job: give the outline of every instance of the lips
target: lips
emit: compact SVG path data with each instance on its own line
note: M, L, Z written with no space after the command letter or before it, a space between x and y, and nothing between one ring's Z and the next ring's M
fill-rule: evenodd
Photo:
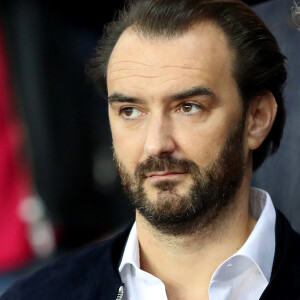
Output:
M186 172L178 171L163 171L161 172L152 172L146 175L147 178L167 178L173 176L186 174Z

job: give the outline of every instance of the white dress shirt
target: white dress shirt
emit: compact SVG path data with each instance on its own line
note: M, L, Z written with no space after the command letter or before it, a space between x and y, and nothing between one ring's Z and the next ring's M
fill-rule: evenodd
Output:
M275 250L275 225L276 213L270 197L268 193L259 189L251 188L250 195L250 204L249 206L250 214L258 221L244 245L233 255L220 264L211 278L208 292L210 300L254 300L259 299L270 280ZM136 224L134 224L129 235L119 269L120 274L125 287L124 299L129 300L167 300L166 290L162 281L158 278L140 269L140 265L139 248Z

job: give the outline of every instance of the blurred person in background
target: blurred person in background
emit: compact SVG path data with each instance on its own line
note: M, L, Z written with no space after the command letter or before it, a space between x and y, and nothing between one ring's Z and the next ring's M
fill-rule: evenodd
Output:
M102 26L97 19L97 26L81 18L82 8L69 12L61 2L32 0L3 0L0 4L1 36L1 54L0 167L0 199L1 203L0 234L0 293L16 279L26 274L55 256L108 235L130 220L130 212L123 198L122 205L117 205L120 196L113 194L120 190L113 162L107 159L110 154L110 139L104 140L109 131L104 118L99 117L106 108L87 84L84 69L84 62L95 45ZM103 169L109 170L102 176ZM72 53L65 57L66 52Z
M296 6L294 6L292 14L293 20L300 31L300 8L297 4L296 2L295 5Z
M42 220L44 216L41 204L35 196L32 180L28 157L25 150L25 129L19 114L14 98L13 86L11 83L11 71L7 53L7 46L5 42L3 24L1 21L0 26L0 250L0 293L17 278L27 272L30 263L36 258L40 256L48 256L54 248L54 242L51 235L51 227Z
M102 29L102 23L109 14L108 8L98 13L97 26L92 18L86 17L91 7L74 4L71 12L67 1L10 0L1 2L2 10L0 10L3 21L14 90L14 99L18 106L26 131L26 137L35 192L39 197L54 228L57 238L59 252L65 252L110 234L127 223L133 213L127 208L126 201L120 201L120 189L116 171L110 159L111 155L110 136L107 122L105 101L101 101L86 80L84 65L97 41ZM117 3L122 1L114 0L111 4L117 7Z
M278 149L283 131L285 116L284 100L282 94L286 76L283 56L274 37L252 10L241 1L141 0L132 2L128 9L119 14L119 19L110 25L91 62L91 72L97 85L108 98L110 123L113 139L114 157L124 187L136 210L136 222L127 230L111 240L85 248L44 268L28 279L16 284L0 299L102 299L109 300L120 299L300 299L298 286L300 238L283 215L274 208L271 198L266 191L250 188L252 172L260 167L268 156Z
M1 235L0 244L0 272L2 273L25 264L32 258L32 250L27 237L27 225L19 213L20 203L26 198L30 196L32 192L31 177L22 153L23 134L20 120L17 115L12 97L11 85L9 84L8 65L3 36L3 27L0 25L0 121L0 208L0 237Z

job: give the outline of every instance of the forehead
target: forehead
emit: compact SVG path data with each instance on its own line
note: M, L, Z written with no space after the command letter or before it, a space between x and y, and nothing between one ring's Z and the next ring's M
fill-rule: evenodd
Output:
M170 38L160 37L146 37L131 28L127 29L121 36L116 45L109 60L107 74L107 79L108 93L117 92L126 92L147 95L155 97L175 90L179 87L183 89L198 85L204 85L214 90L218 90L228 84L234 84L232 73L233 62L234 58L233 51L229 48L227 38L221 29L217 25L210 23L204 22L192 26L187 32L179 36Z

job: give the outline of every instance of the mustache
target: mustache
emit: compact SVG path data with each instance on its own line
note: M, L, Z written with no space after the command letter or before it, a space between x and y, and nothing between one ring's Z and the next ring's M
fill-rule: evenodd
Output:
M154 156L148 157L145 161L138 164L135 170L134 175L141 180L145 179L146 178L146 174L152 172L159 172L175 170L177 171L188 172L192 169L197 169L197 165L192 161L184 158L181 158L175 157L169 154L163 154L159 157L152 157Z

